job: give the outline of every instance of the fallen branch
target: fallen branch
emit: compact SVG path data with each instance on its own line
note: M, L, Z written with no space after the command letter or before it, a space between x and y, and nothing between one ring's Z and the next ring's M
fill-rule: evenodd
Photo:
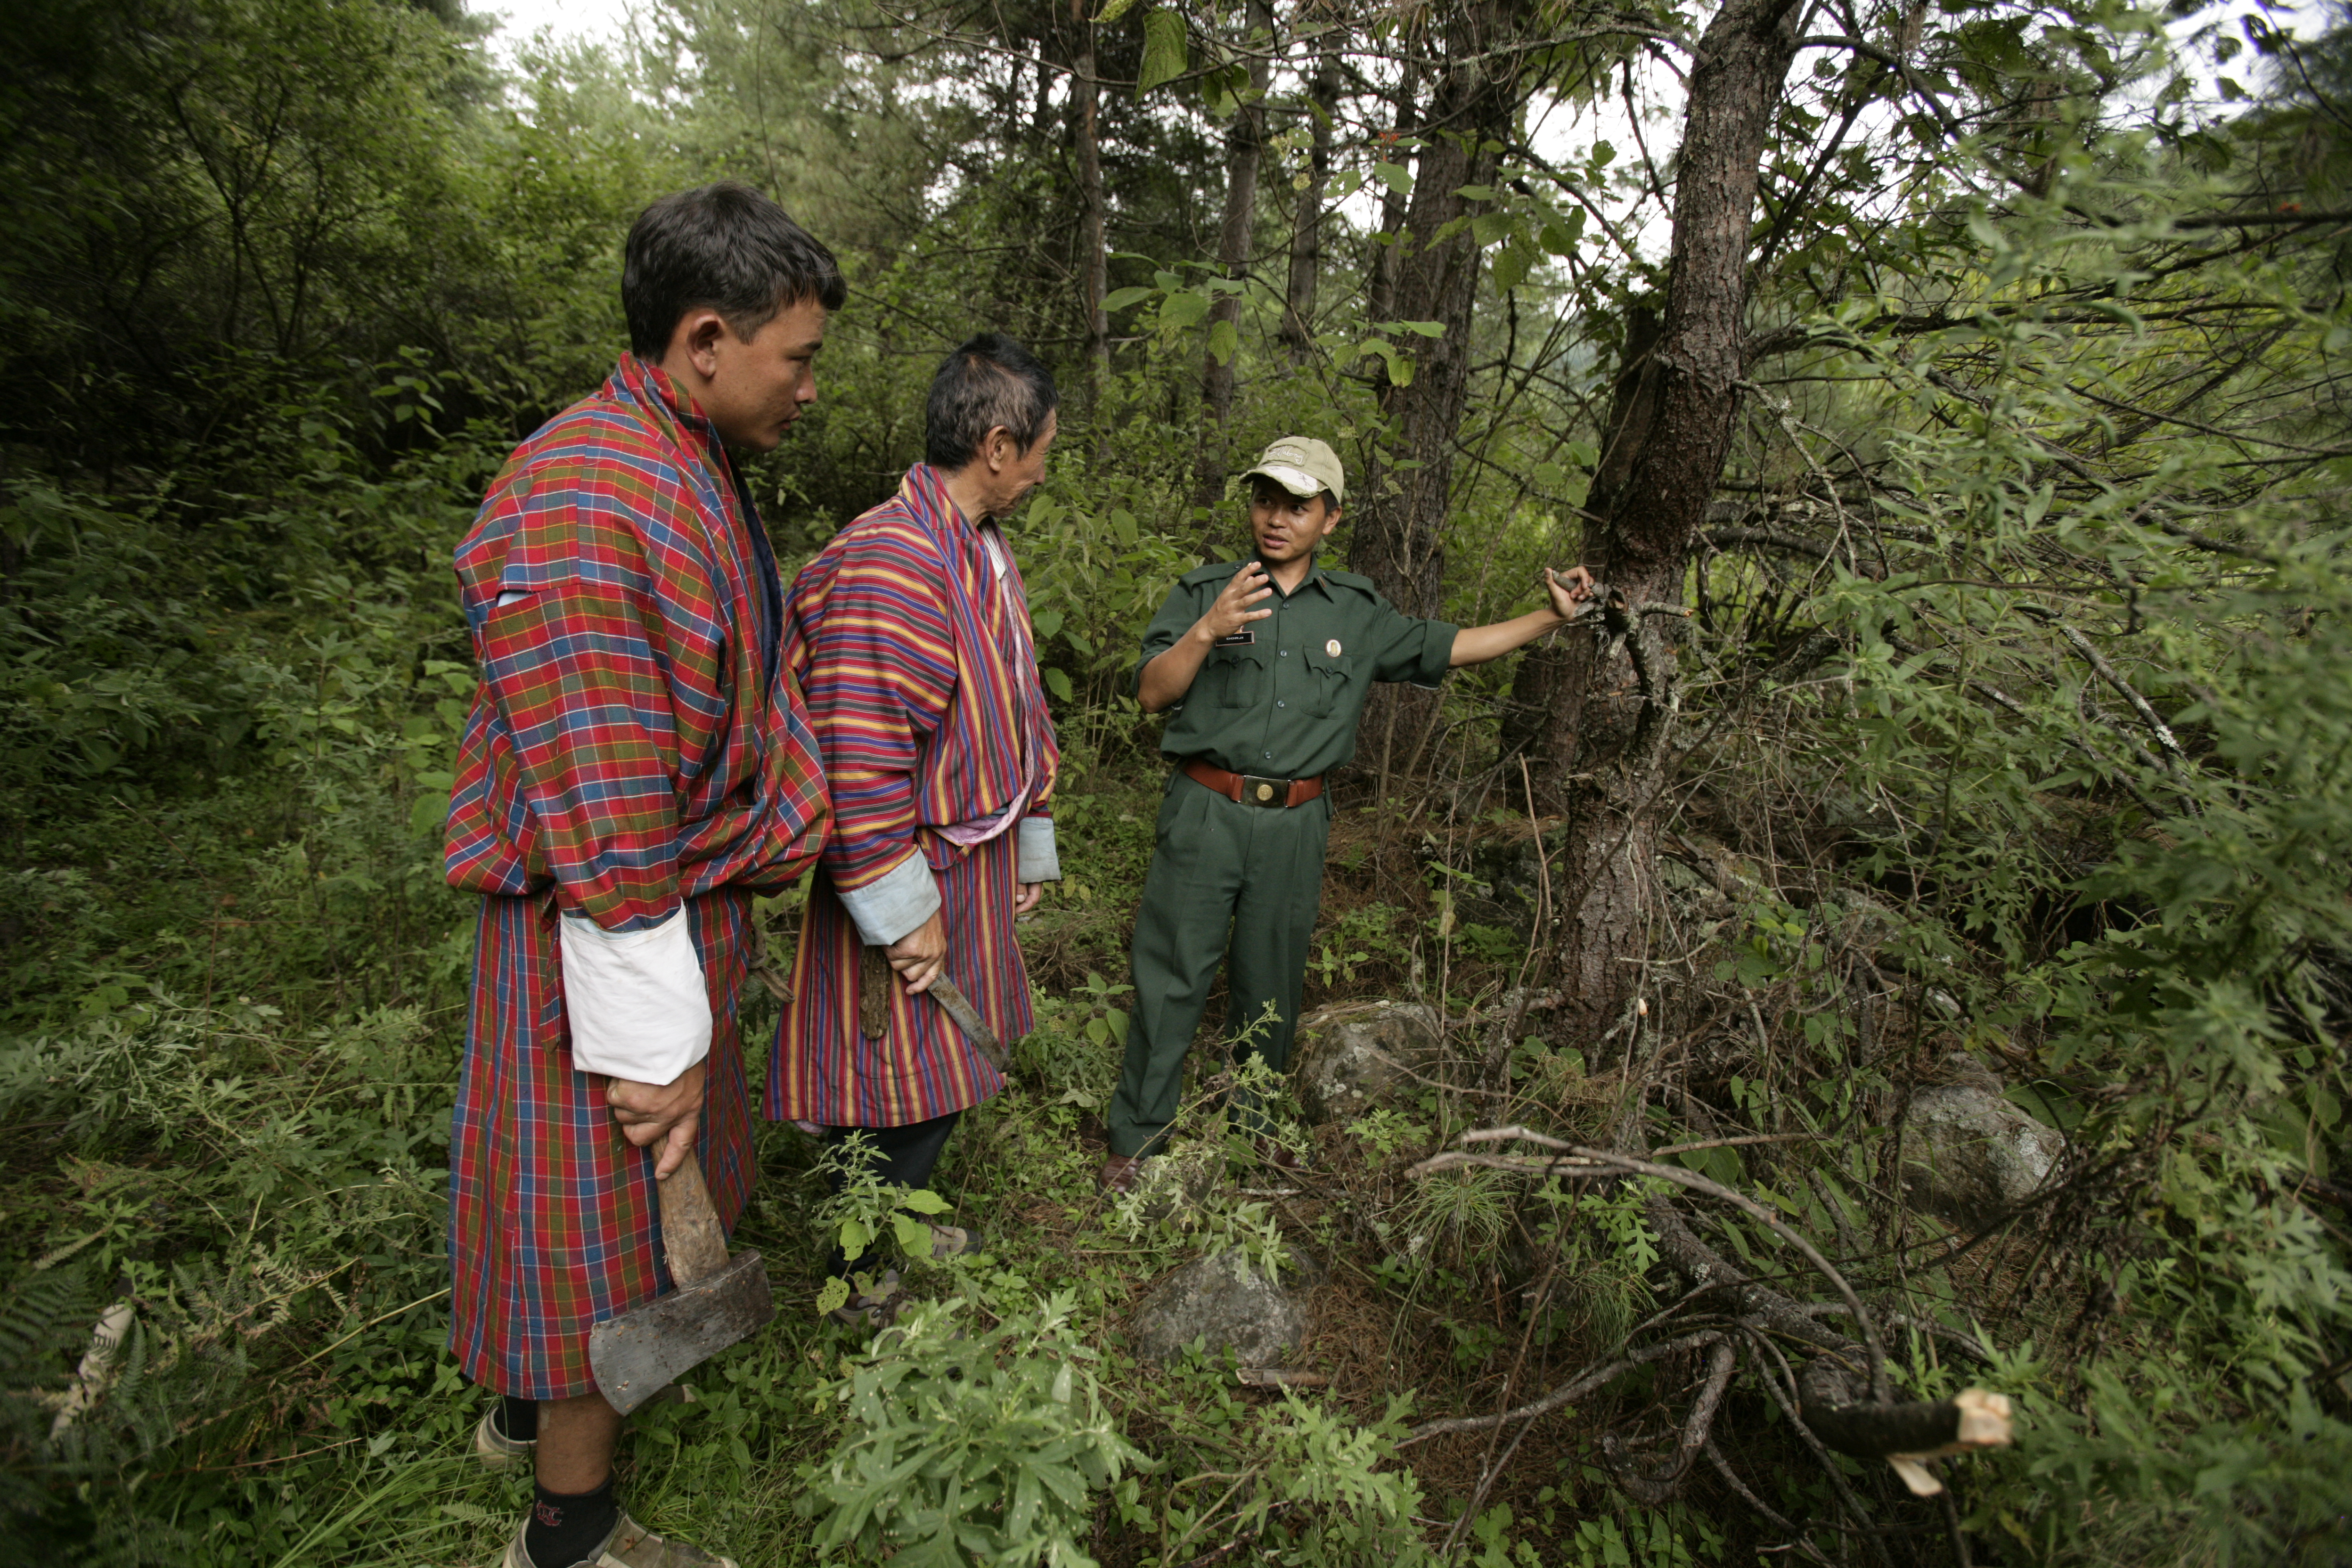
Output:
M1566 1154L1570 1162L1602 1170L1612 1169L1662 1180L1714 1196L1737 1207L1799 1251L1845 1300L1861 1331L1869 1362L1872 1385L1884 1403L1892 1400L1884 1368L1884 1348L1874 1322L1848 1281L1807 1238L1782 1221L1777 1215L1744 1194L1690 1171L1606 1151L1572 1145L1519 1126L1501 1129L1475 1130L1462 1135L1465 1143L1515 1140L1533 1142ZM1425 1161L1407 1173L1418 1174L1431 1163ZM1654 1200L1652 1210L1663 1206Z
M1712 1424L1734 1370L1737 1352L1727 1340L1713 1346L1706 1382L1685 1421L1675 1452L1664 1465L1645 1474L1617 1464L1617 1446L1612 1434L1603 1434L1602 1448L1623 1490L1646 1506L1660 1508L1674 1499L1697 1456L1712 1439Z
M1515 1421L1531 1420L1588 1396L1629 1370L1682 1351L1717 1344L1726 1338L1721 1331L1706 1331L1665 1342L1588 1371L1534 1401L1503 1412L1486 1415L1445 1418L1415 1426L1398 1445L1399 1448L1441 1436L1489 1429Z

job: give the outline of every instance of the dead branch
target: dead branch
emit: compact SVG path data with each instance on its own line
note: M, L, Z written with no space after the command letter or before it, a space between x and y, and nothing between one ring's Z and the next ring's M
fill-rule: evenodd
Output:
M1701 1450L1712 1440L1712 1425L1734 1370L1737 1353L1728 1340L1713 1346L1706 1380L1685 1423L1675 1452L1663 1465L1645 1474L1619 1464L1614 1435L1604 1434L1601 1446L1621 1487L1645 1506L1659 1507L1672 1500Z
M1634 1367L1690 1349L1714 1345L1726 1338L1722 1331L1709 1330L1667 1341L1584 1373L1538 1399L1504 1412L1485 1415L1445 1418L1417 1426L1397 1445L1401 1447L1449 1434L1486 1430L1516 1421L1531 1420L1584 1398Z
M1560 1167L1582 1166L1648 1176L1700 1192L1732 1205L1798 1250L1844 1300L1860 1329L1871 1370L1871 1383L1884 1403L1891 1402L1891 1390L1885 1376L1883 1343L1873 1320L1851 1285L1809 1240L1757 1201L1691 1171L1601 1150L1575 1146L1521 1127L1476 1130L1463 1134L1465 1143L1513 1140L1533 1142L1568 1156L1555 1164ZM1655 1198L1648 1206L1654 1222L1657 1212L1673 1213ZM1425 1161L1407 1173L1419 1175L1433 1163ZM1695 1285L1700 1279L1685 1275Z

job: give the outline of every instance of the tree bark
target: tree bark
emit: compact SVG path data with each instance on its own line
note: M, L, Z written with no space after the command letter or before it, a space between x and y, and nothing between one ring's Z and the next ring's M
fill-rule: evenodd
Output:
M1397 246L1402 236L1407 210L1405 197L1392 189L1384 189L1381 200L1381 216L1374 245L1366 265L1367 289L1366 321L1377 323L1393 319L1399 257ZM1416 96L1420 88L1420 59L1412 51L1409 34L1404 42L1406 56L1401 76L1389 140L1392 144L1412 135L1418 123ZM1404 157L1402 151L1391 144L1383 161L1394 163Z
M1507 47L1534 19L1524 0L1472 0L1445 29L1446 59L1421 121L1422 145L1403 226L1384 258L1393 268L1393 296L1374 318L1439 323L1440 336L1407 336L1414 366L1408 384L1399 384L1383 374L1376 394L1389 429L1386 461L1376 446L1350 495L1353 535L1349 563L1407 616L1437 616L1444 610L1444 555L1442 526L1449 505L1455 446L1469 392L1469 331L1476 298L1480 249L1466 223L1440 241L1439 231L1486 206L1461 195L1462 186L1490 184L1527 92L1524 69ZM1382 685L1366 707L1364 766L1376 771L1383 797L1394 774L1425 752L1440 712L1436 692Z
M1691 70L1685 136L1677 157L1667 300L1656 343L1646 358L1629 353L1617 389L1611 435L1588 499L1587 559L1611 593L1606 642L1569 650L1549 699L1539 751L1550 792L1566 812L1562 886L1574 889L1556 935L1562 1026L1572 1044L1591 1045L1624 1018L1643 980L1657 815L1671 761L1678 689L1666 617L1640 614L1642 605L1680 603L1687 560L1729 449L1744 365L1747 258L1761 161L1795 49L1799 10L1794 0L1728 0L1702 35Z
M1087 16L1085 0L1072 0L1071 16L1078 36L1073 84L1074 139L1081 211L1079 270L1085 321L1090 413L1099 408L1109 373L1109 331L1103 302L1107 293L1107 205L1101 170L1098 129L1099 98L1094 25Z
M1250 98L1237 105L1226 138L1227 185L1219 240L1218 267L1223 278L1237 282L1246 279L1253 256L1257 184L1265 141L1264 95L1268 79L1268 63L1262 57L1249 66ZM1242 300L1238 292L1219 294L1208 313L1209 345L1204 351L1202 383L1203 405L1212 426L1204 435L1199 459L1200 502L1213 508L1222 494L1226 467L1224 427L1231 413L1239 354L1237 331ZM1267 0L1251 0L1245 29L1250 36L1271 38L1274 20ZM1222 326L1233 339L1222 359L1215 346Z
M1517 667L1501 726L1501 753L1506 762L1525 756L1538 798L1523 803L1532 816L1560 809L1558 784L1573 772L1582 702L1601 646L1590 633L1567 633L1530 649ZM1661 323L1654 302L1642 301L1628 309L1611 404L1589 492L1617 488L1622 477L1601 478L1612 464L1622 464L1645 432L1654 411L1654 384L1643 377L1658 342ZM1580 560L1598 574L1605 570L1597 531L1585 529ZM1505 768L1506 788L1516 795L1520 782L1514 768Z
M1327 53L1320 59L1309 90L1309 112L1314 118L1306 184L1298 190L1280 337L1287 358L1294 366L1304 363L1310 353L1320 270L1325 195L1331 159L1334 119L1341 85L1336 60Z

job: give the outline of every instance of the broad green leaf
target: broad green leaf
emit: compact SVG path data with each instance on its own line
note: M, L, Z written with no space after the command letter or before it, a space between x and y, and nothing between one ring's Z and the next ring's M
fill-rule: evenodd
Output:
M1145 37L1137 89L1138 98L1185 73L1189 61L1185 25L1180 13L1162 6L1146 16L1144 25Z
M1213 325L1208 335L1207 353L1221 364L1229 364L1238 349L1238 328L1231 320L1221 320Z
M1057 668L1047 667L1041 670L1042 679L1048 691L1055 697L1066 702L1074 700L1074 689L1069 677L1065 671Z
M1113 290L1104 297L1102 307L1107 313L1127 309L1152 296L1157 290L1151 288L1137 286L1129 286Z
M898 1200L899 1206L924 1215L938 1215L949 1212L950 1205L947 1200L937 1193L926 1188L912 1188L902 1194Z
M1137 0L1111 0L1094 19L1096 25L1108 25L1118 20L1133 8Z
M1205 294L1190 290L1170 294L1163 304L1160 315L1160 324L1164 328L1182 329L1195 326L1204 320L1210 308L1210 301Z

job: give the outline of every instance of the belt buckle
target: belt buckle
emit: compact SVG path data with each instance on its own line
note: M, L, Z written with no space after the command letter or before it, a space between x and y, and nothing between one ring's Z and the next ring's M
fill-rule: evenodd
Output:
M1242 774L1244 804L1272 808L1287 806L1291 780Z

